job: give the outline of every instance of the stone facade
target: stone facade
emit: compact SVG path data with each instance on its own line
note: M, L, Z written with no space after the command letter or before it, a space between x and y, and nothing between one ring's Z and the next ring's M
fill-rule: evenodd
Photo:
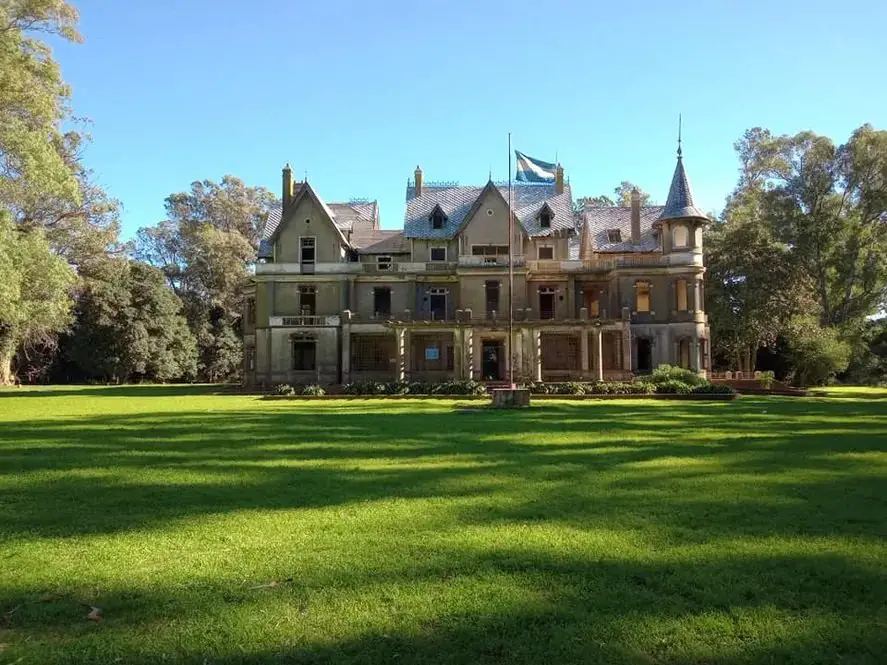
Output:
M514 381L624 379L667 363L706 373L710 365L709 330L704 305L702 228L709 220L695 208L680 154L666 206L642 206L635 196L631 207L589 207L574 213L571 192L561 168L553 185L515 185L510 207L506 188L491 182L482 187L426 183L419 168L408 188L404 231L381 230L375 202L325 203L307 182L294 184L289 166L283 171L283 206L269 215L254 279L247 290L244 335L246 384L267 387L281 382L335 384L358 380L428 380L469 379L506 383L514 366ZM509 210L513 210L513 279L509 279ZM509 282L514 284L513 323L509 336Z

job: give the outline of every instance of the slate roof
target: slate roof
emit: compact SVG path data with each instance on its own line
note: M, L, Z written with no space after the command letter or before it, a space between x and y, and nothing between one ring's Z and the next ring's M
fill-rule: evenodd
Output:
M653 237L654 226L664 210L663 206L642 206L640 212L640 220L641 234L640 243L635 244L631 243L631 207L615 206L588 206L581 212L579 229L587 222L592 233L595 252L647 252L659 250L659 241ZM615 243L609 241L608 232L612 229L619 229L621 234L622 242Z
M684 218L695 218L708 219L708 216L701 212L695 205L689 181L684 168L680 149L679 148L676 166L665 206L659 218L661 220Z
M359 236L366 239L368 245L376 241L370 234L378 225L378 205L377 201L346 203L326 203L320 198L321 204L337 226L356 249L364 245L356 244L353 236ZM270 240L280 223L282 212L281 206L276 206L269 211L263 231L258 253L258 258L270 258L273 254L273 249Z
M406 192L406 208L404 224L404 234L406 238L451 239L461 227L473 205L484 190L486 186L424 186L421 196L415 197L415 186L409 185ZM512 186L512 202L514 213L528 235L544 237L558 231L573 231L575 227L575 218L572 207L572 198L569 184L565 184L563 194L556 194L554 184L517 184ZM546 201L554 214L550 229L541 229L537 217ZM429 217L436 204L448 215L442 229L433 229ZM508 196L507 186L495 185L506 201Z
M410 253L410 246L402 231L373 229L366 231L362 230L354 232L350 239L353 246L358 249L360 254L397 254Z

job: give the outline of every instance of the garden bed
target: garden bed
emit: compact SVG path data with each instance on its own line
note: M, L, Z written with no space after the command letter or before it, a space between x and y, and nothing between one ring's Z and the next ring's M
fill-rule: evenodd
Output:
M664 400L721 401L730 401L739 398L739 393L688 393L620 394L591 394L579 395L557 394L532 394L531 401L568 400L572 401L581 400ZM262 400L295 400L299 401L354 400L461 400L484 401L491 399L491 395L440 394L366 395L335 394L318 396L314 395L263 395Z

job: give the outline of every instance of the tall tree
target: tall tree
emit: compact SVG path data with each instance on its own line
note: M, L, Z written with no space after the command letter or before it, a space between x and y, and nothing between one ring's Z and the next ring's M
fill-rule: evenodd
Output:
M37 344L45 341L67 326L71 319L71 305L70 290L76 277L66 262L52 251L41 229L24 229L14 224L9 214L0 209L0 385L10 384L14 378L12 360L16 352L22 345Z
M165 381L194 378L197 367L196 343L184 317L182 304L168 286L161 271L143 263L122 259L112 259L91 266L84 276L82 289L78 295L74 311L76 319L71 331L62 341L65 356L83 378L115 382L138 380Z
M0 0L0 202L8 205L28 200L30 191L40 192L47 196L75 200L79 198L78 184L65 158L65 138L60 124L69 114L68 104L70 90L63 80L57 63L52 59L49 47L33 35L50 34L72 41L80 41L80 36L76 30L77 12L70 4L61 0Z
M774 136L761 128L750 129L736 145L744 168L739 187L744 191L755 191L761 194L760 216L772 229L775 237L792 248L792 254L816 287L821 323L827 326L858 322L882 308L887 298L887 131L874 130L869 124L853 132L847 143L837 146L829 139L808 131L791 136Z
M170 285L184 302L190 327L198 341L201 378L212 381L230 378L239 370L242 354L239 338L239 325L242 308L242 288L250 273L250 265L254 260L261 232L268 210L275 202L274 196L265 188L248 186L234 176L225 176L219 184L209 180L192 183L191 191L170 195L166 201L167 219L155 226L139 229L133 256L161 269Z

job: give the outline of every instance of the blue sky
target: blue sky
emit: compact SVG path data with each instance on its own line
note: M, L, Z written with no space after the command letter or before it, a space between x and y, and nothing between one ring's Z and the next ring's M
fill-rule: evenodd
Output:
M887 3L877 0L749 2L490 2L461 0L392 2L183 0L140 2L77 1L85 44L55 46L55 54L73 91L74 113L91 118L93 141L85 157L101 184L123 203L124 237L163 218L163 198L199 179L218 179L230 173L280 194L280 169L287 160L328 202L358 197L379 198L384 227L401 226L405 183L419 163L427 179L484 184L491 168L495 179L507 179L507 132L512 132L514 148L549 162L557 154L577 196L607 193L622 179L632 180L663 203L674 167L677 116L683 113L685 160L697 199L705 210L719 210L736 180L737 164L731 145L747 128L760 125L782 134L810 129L843 142L860 123L887 126L887 71L882 29L887 20Z

